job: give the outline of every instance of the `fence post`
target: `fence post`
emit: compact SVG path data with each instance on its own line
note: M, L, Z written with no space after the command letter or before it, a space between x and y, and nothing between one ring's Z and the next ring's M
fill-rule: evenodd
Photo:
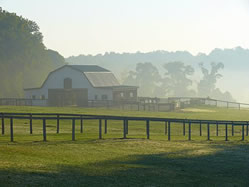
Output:
M99 139L102 139L102 121L103 120L99 119Z
M232 122L232 136L234 136L234 124Z
M61 116L57 115L57 135L59 132L59 128L60 130L59 125L59 117Z
M83 120L81 115L80 124L80 133L83 133Z
M202 136L202 122L200 120L200 136Z
M188 136L189 134L188 139L190 142L191 138L191 122L189 122L189 129Z
M229 125L225 124L225 141L228 141L228 126Z
M126 139L126 120L124 118L123 123L123 138Z
M242 126L242 141L244 141L244 123Z
M46 120L47 119L43 118L43 141L47 141L46 134Z
M146 123L147 137L147 139L150 139L150 129L149 120L147 120Z
M170 129L171 131L170 126L170 120L168 123L168 141L172 140L171 139L171 132Z
M75 119L72 119L72 141L75 141Z
M33 131L32 130L32 114L30 114L30 133L31 135Z
M167 135L167 123L169 122L165 121L165 135Z
M105 134L107 134L107 119L105 119Z
M219 131L218 133L219 129L218 122L216 122L216 136L219 136Z
M128 134L128 120L126 120L126 134Z
M208 122L207 127L207 140L210 140L210 124Z
M183 135L184 137L186 133L185 130L186 126L185 128L185 120L183 123Z
M4 135L5 131L4 117L4 114L2 112L2 135Z
M246 136L248 136L248 129L249 131L248 126L249 126L247 121L246 130Z
M10 121L10 139L12 143L14 140L13 127L13 119L11 116Z

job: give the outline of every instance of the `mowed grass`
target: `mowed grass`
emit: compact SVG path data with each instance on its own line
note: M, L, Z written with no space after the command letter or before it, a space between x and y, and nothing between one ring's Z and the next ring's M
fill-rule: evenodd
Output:
M245 141L241 141L241 126L235 127L235 136L231 137L231 130L229 126L229 142L224 141L225 132L223 127L219 127L219 136L216 137L216 125L211 125L211 141L206 141L206 124L202 128L202 136L199 135L199 125L192 125L192 141L188 141L187 124L186 128L186 136L183 136L183 129L182 124L172 124L172 141L168 141L164 133L164 122L152 122L150 128L151 139L147 141L145 122L129 121L128 139L123 139L123 125L121 121L108 121L108 131L105 135L103 127L103 139L98 141L98 120L84 120L84 132L80 133L79 121L76 121L76 141L71 141L71 120L60 121L60 134L56 134L56 122L51 120L47 121L47 142L42 142L42 123L38 120L33 120L33 134L29 135L29 120L14 120L14 143L9 142L9 120L5 119L6 135L0 135L0 186L249 186L249 150L248 137L245 137ZM195 109L189 109L173 112L148 112L79 108L68 107L62 108L32 107L18 107L0 106L0 112L37 112L94 114L126 116L142 116L195 119L234 120L249 120L249 111L206 107Z

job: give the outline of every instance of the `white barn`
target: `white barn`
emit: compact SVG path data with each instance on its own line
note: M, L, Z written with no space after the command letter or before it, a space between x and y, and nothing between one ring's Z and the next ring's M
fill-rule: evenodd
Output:
M49 73L49 74L44 82L41 87L35 88L28 88L24 89L25 93L25 98L34 100L37 105L62 106L68 105L87 106L89 101L94 101L109 100L115 102L124 101L128 101L132 102L137 100L137 86L132 86L120 85L120 84L112 72L99 66L93 65L65 65ZM45 102L41 102L44 100Z

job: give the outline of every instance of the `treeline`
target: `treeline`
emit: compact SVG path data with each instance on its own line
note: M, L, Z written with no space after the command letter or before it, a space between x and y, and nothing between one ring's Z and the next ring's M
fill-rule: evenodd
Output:
M19 16L14 13L10 13L3 10L0 6L0 97L23 97L23 87L32 87L41 85L42 81L44 80L48 73L59 66L62 66L65 62L63 57L57 52L52 50L46 49L43 43L43 38L42 34L39 30L39 26L34 22Z
M141 62L150 62L157 67L161 66L167 62L180 61L191 65L196 68L198 67L198 63L202 62L206 64L212 62L223 62L226 68L226 71L246 71L249 67L249 49L244 49L240 47L228 49L221 49L217 48L213 50L208 54L200 53L196 55L192 55L189 51L177 51L173 52L167 51L162 50L142 53L143 52L129 53L119 53L111 52L103 54L93 55L86 55L72 56L66 59L66 61L72 64L97 64L112 70L113 71L118 74L121 73L120 69L124 70L128 70L131 68L135 68L136 63Z
M123 77L123 84L139 86L138 94L139 96L156 97L160 97L177 96L181 97L185 96L194 97L207 97L224 100L234 101L232 95L228 92L223 93L220 89L216 87L217 80L223 76L218 71L224 68L223 63L212 63L210 68L205 67L202 63L198 64L202 74L202 77L200 81L196 82L194 76L195 70L191 65L186 65L182 62L177 61L175 62L168 62L163 65L163 70L160 70L160 72L164 72L163 75L160 74L158 68L152 64L148 62L144 63L137 63L135 71L130 71L127 75Z

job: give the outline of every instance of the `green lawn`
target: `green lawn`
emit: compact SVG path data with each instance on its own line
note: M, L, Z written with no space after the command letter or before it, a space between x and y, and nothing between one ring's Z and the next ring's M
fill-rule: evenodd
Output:
M42 123L38 120L33 122L33 134L29 135L29 122L25 120L14 120L14 143L9 143L9 121L5 119L6 127L6 135L0 135L0 186L249 186L249 151L248 136L245 141L241 141L241 127L235 127L235 136L231 137L231 131L229 127L229 142L224 142L224 127L219 128L219 137L215 136L215 126L211 126L211 141L206 141L206 126L203 124L203 136L199 137L199 125L192 125L192 141L187 141L187 132L184 138L181 124L172 124L172 141L169 142L164 134L164 124L160 122L151 122L151 139L147 141L145 131L145 122L129 122L129 130L128 139L122 139L123 127L121 121L108 121L108 133L103 135L103 140L98 140L98 121L84 121L84 131L82 135L79 131L79 121L76 122L76 142L71 141L71 121L61 121L61 134L56 134L56 121L47 121L48 142L42 142ZM0 112L45 112L95 114L137 116L165 117L201 119L244 120L249 120L249 111L217 108L186 109L182 111L162 113L97 109L73 108L19 107L0 106Z

